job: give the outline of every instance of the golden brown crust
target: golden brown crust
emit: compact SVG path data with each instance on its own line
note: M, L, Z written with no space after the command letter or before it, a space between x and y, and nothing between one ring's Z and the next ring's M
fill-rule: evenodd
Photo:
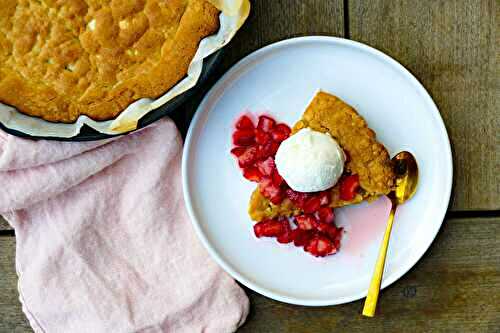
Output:
M201 39L215 32L218 28L218 10L206 0L144 0L140 1L128 0L93 1L89 0L51 1L3 0L0 5L0 102L14 106L21 112L55 122L74 122L82 113L96 120L105 120L114 118L132 102L144 97L156 98L173 86L186 75L188 67Z
M394 176L393 169L389 154L384 146L376 140L375 132L369 128L365 120L350 106L335 96L324 92L319 92L307 108L301 120L294 126L294 132L303 127L308 127L316 131L327 132L334 137L343 149L351 158L346 164L346 168L350 173L359 175L361 187L370 194L380 195L389 193L393 186Z
M334 137L343 149L349 155L350 159L345 166L345 171L354 174L358 174L362 190L352 201L344 201L340 199L340 184L335 185L331 190L331 207L338 207L358 203L364 200L372 201L382 195L388 194L393 189L395 177L391 160L386 148L376 140L375 133L367 125L366 121L350 106L335 96L324 92L319 92L308 106L300 121L296 123L292 131L294 133L303 128L308 127L319 132L327 132ZM288 216L300 214L300 210L294 207L287 198L279 205L273 205L256 189L252 195L249 206L250 217L258 222L264 218L272 218L278 216Z

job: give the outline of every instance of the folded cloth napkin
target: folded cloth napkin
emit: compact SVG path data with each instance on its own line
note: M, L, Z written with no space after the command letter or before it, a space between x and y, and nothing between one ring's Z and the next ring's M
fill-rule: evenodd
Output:
M182 151L182 142L173 121L166 119L135 133L110 140L86 143L68 143L49 141L33 141L17 138L0 131L0 212L16 230L16 267L19 278L19 291L23 309L35 332L218 332L235 331L244 321L248 312L248 299L236 283L213 262L197 240L188 218L182 197L180 164Z

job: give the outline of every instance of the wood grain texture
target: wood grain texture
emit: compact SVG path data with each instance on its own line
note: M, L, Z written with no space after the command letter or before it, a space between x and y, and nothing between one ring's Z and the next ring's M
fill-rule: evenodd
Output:
M0 230L10 230L12 229L5 219L0 215Z
M373 318L365 318L360 315L363 305L362 301L331 307L310 308L290 305L273 301L248 290L252 305L250 317L239 332L291 332L295 333L352 332L500 332L500 254L498 250L500 246L500 218L490 219L467 219L447 220L431 248L417 265L398 281L382 292L379 299L378 314Z
M391 286L382 292L379 305L379 312L375 318L369 319L361 316L362 300L340 306L311 308L289 305L271 300L247 290L251 300L251 312L246 324L238 332L284 332L303 333L341 332L345 331L360 332L497 332L500 325L500 262L500 218L447 219L435 241L424 257L412 270ZM16 283L17 279L14 267L14 253L15 241L13 237L0 237L0 332L30 332L17 298Z
M28 322L22 312L20 303L18 298L17 285L17 275L15 269L15 238L2 236L0 239L0 332L32 332Z
M252 51L274 42L293 37L309 35L319 35L344 36L344 23L343 0L276 0L272 1L266 0L254 0L252 4L252 10L247 21L226 49L226 56L223 62L222 71L226 71L228 67Z
M500 210L500 138L499 134L500 124L499 79L500 75L498 22L500 17L500 3L496 0L446 0L434 1L350 0L349 5L349 24L351 38L375 47L395 58L411 71L429 91L439 108L449 132L454 150L455 184L451 210Z

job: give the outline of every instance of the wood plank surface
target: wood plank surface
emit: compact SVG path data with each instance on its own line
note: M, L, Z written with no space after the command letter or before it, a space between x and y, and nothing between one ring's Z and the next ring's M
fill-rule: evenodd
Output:
M500 218L471 218L469 219L451 219L446 221L432 246L421 261L408 273L382 293L378 316L372 319L364 318L360 315L362 301L331 307L310 308L290 305L270 300L246 289L251 301L251 312L246 324L238 332L287 332L302 333L341 332L345 331L360 332L499 332L500 324L500 253ZM14 265L14 255L15 239L11 237L0 237L0 332L30 332L17 299L16 280Z
M0 230L8 230L13 229L10 226L2 216L0 214Z
M342 0L276 0L272 1L264 0L252 0L252 9L248 20L225 50L226 56L221 67L224 72L233 64L252 51L274 42L293 37L309 35L317 35L344 36L344 16Z
M395 58L411 71L429 91L439 108L449 132L454 150L455 184L451 210L500 210L500 142L499 130L500 126L499 79L500 75L498 22L500 18L500 2L496 0L432 0L418 1L404 0L400 1L386 0L351 0L348 7L349 17L349 28L351 38L377 48Z
M20 303L18 298L17 285L17 275L15 269L15 237L1 236L0 239L0 332L32 332L28 322L22 312Z

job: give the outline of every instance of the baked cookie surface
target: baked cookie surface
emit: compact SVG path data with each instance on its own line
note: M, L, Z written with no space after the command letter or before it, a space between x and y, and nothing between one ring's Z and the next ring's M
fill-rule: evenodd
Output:
M41 1L27 0L0 0L0 102L16 107L20 112L54 122L72 123L81 115L86 115L95 120L106 120L114 118L131 103L143 97L155 98L167 91L186 75L190 63L201 39L216 32L219 26L218 10L206 0L145 0L141 1L125 0L102 1L80 0Z

